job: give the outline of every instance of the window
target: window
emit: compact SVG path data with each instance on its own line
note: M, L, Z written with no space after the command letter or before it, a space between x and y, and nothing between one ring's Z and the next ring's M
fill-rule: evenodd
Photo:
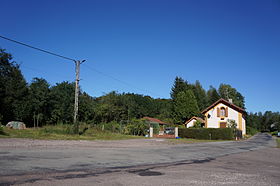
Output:
M217 108L217 117L223 118L228 117L228 108L226 107L227 108L224 107L220 107L222 108Z
M220 117L226 117L226 110L223 106L220 110Z

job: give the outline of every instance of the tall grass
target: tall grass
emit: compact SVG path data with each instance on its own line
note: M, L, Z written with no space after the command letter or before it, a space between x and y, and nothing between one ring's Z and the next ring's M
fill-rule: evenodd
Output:
M73 129L73 125L57 125L55 126L45 126L41 128L37 128L37 129L30 128L23 130L10 129L6 127L3 128L3 132L8 135L0 135L1 138L21 138L42 139L64 140L114 140L127 139L140 138L142 137L121 134L119 133L114 133L106 130L102 130L95 127L91 127L88 125L80 125L80 135L78 134L74 134ZM85 128L89 128L86 131Z

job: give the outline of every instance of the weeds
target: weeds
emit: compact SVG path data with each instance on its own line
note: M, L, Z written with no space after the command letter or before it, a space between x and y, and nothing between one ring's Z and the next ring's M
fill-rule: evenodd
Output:
M1 130L7 135L0 134L0 138L22 138L41 139L64 140L117 140L126 139L143 138L143 137L127 135L112 132L104 130L104 131L94 127L90 127L87 125L80 125L80 129L79 134L74 134L74 129L73 125L58 125L54 126L45 126L41 128L37 128L37 129L30 128L23 130L10 129L4 126Z

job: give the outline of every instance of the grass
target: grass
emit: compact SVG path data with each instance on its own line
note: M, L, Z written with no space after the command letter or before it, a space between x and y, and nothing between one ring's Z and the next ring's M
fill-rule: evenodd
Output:
M277 147L280 148L280 138L278 138L276 139L277 145Z
M214 142L230 141L232 140L205 140L193 139L185 138L181 138L179 139L169 139L169 142L172 144L186 144L199 143Z
M0 134L0 138L25 138L36 139L57 140L116 140L133 139L137 139L142 138L144 137L138 136L126 135L117 133L113 133L108 131L104 131L98 130L94 128L89 128L83 135L73 134L68 134L68 132L69 126L64 125L59 125L57 126L47 126L40 128L36 129L30 128L23 130L10 129L5 127L3 129L4 134Z

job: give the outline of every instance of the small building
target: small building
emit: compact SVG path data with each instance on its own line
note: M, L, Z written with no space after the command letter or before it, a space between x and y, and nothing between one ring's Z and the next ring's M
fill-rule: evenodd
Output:
M196 116L193 117L185 122L185 124L184 124L186 128L193 127L194 126L196 122L200 122L204 128L205 126L205 122L202 118L198 117L194 117Z
M232 101L228 101L224 99L220 99L214 103L204 110L203 109L202 113L205 117L205 127L208 128L226 128L228 125L228 121L230 120L234 120L237 125L237 129L241 130L243 135L247 134L246 133L246 127L245 116L246 112L244 109L237 106L232 103Z
M162 129L164 129L167 124L168 126L168 124L156 118L147 117L143 117L143 119L144 119L149 123L155 123L160 125L158 126Z

